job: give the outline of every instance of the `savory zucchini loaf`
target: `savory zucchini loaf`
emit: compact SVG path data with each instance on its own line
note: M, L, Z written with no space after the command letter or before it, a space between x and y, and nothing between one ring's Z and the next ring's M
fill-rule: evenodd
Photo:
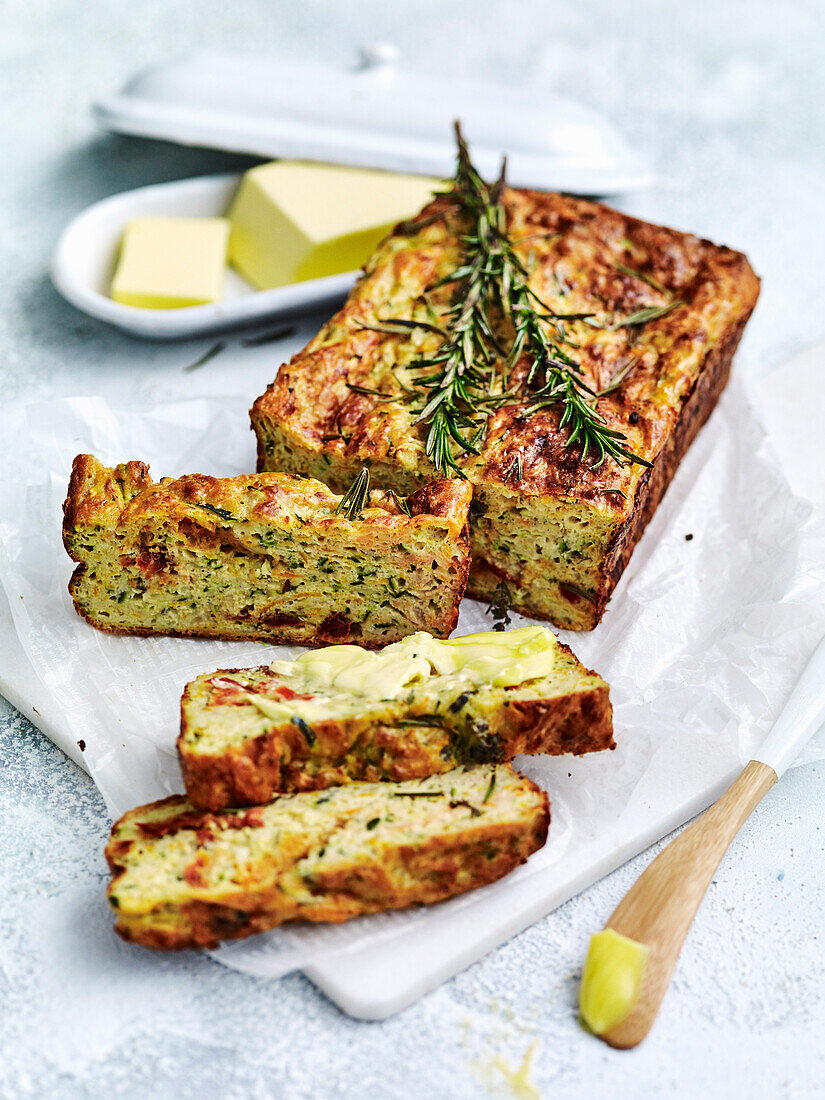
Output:
M259 668L223 671L201 677L187 685L182 698L179 752L189 802L209 810L266 802L278 791L313 790L360 780L402 781L448 771L460 765L506 761L521 753L580 754L614 747L608 684L583 667L567 647L540 626L470 635L440 642L422 631L373 655L353 646L333 646Z
M125 939L156 948L215 947L220 940L242 938L293 919L340 922L358 915L437 901L494 881L511 871L545 843L549 821L547 794L506 765L461 769L404 785L358 783L319 792L282 795L266 806L214 815L195 810L180 796L130 811L114 825L106 853L113 876L107 895L117 916L116 929Z
M533 309L539 337L552 352L543 364L579 392L579 403L564 404L562 384L534 381L534 362L514 336L515 310L501 310L492 336L479 338L498 361L475 361L480 374L489 376L492 399L469 408L459 393L453 423L464 428L469 447L455 461L475 490L471 513L473 563L467 594L504 602L523 613L572 629L593 628L682 458L726 385L733 354L758 297L759 282L744 255L690 235L648 224L600 204L562 195L505 188L501 194L507 235L527 280L520 313ZM406 493L435 473L427 448L434 415L435 376L444 369L444 343L464 306L455 286L475 277L466 256L471 238L466 210L453 194L439 197L412 222L402 224L380 245L341 311L285 366L251 410L260 470L284 469L321 477L339 491L366 461L384 485ZM589 417L595 409L602 439L618 439L635 461L598 460L598 446L584 455L576 420ZM442 425L442 447L455 445Z
M424 486L404 501L385 491L366 494L361 514L341 513L342 500L317 480L277 473L224 478L195 475L152 482L146 465L133 461L109 470L88 454L76 457L64 510L64 542L70 557L79 562L69 586L77 611L98 629L125 634L166 634L255 639L310 645L347 641L376 648L422 628L443 637L454 629L469 567L468 509L471 490L457 481L439 481Z

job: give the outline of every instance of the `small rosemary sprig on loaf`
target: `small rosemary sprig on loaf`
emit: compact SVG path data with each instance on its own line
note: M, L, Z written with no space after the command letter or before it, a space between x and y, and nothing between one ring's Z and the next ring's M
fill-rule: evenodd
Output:
M435 373L417 379L417 385L427 390L427 398L415 422L427 424L426 453L440 475L465 476L459 464L463 454L477 454L486 418L493 409L505 403L525 402L523 418L550 406L562 406L560 427L568 429L567 448L579 443L583 462L592 453L596 469L609 455L619 466L629 463L650 464L627 447L625 434L609 427L597 408L598 394L585 383L581 367L565 348L571 346L564 323L587 318L585 314L555 313L530 289L528 273L506 232L506 211L501 200L506 163L498 180L489 186L473 165L459 125L455 124L458 150L456 175L451 194L471 226L462 238L463 260L459 267L435 285L456 284L446 322L447 336L436 353L411 364L415 368L437 367ZM531 359L521 392L507 392L509 372L524 353ZM515 336L509 352L503 351L496 334L496 319L509 317Z
M335 514L345 514L349 520L353 521L358 519L369 501L370 476L369 469L365 466L361 470L347 491L340 500L335 510Z

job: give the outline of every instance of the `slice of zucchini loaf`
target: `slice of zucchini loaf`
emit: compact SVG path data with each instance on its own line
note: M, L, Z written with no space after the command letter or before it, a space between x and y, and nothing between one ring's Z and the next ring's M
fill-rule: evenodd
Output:
M334 646L260 668L225 671L203 676L188 685L183 693L178 747L188 799L193 805L213 810L268 801L276 792L319 789L359 780L407 780L449 771L459 765L507 761L520 753L578 754L614 748L608 684L582 666L568 648L541 626L500 633L473 634L442 642L420 632L373 655L353 646Z
M199 474L153 482L144 463L130 462L110 470L88 454L76 457L64 510L64 542L69 555L79 563L69 585L77 611L98 629L125 634L165 634L252 639L309 645L346 641L377 648L422 628L443 637L454 629L469 567L468 511L471 489L457 481L428 483L404 502L385 492L366 494L361 514L340 513L341 499L321 483L301 476L272 473L220 479Z
M713 408L726 383L734 352L758 297L760 283L744 255L684 233L640 221L600 204L558 194L505 188L503 195L508 235L528 273L530 289L546 307L545 332L574 359L606 428L625 435L627 449L651 465L619 465L610 457L596 467L593 449L585 459L557 398L537 399L531 355L523 350L515 362L489 371L503 398L488 416L481 408L469 410L484 429L476 453L454 454L475 491L471 512L473 563L467 594L486 600L497 590L518 611L574 630L593 628L686 451ZM284 469L319 476L339 490L367 460L383 484L407 493L435 472L426 450L429 424L422 421L422 406L433 397L425 382L451 323L449 312L468 225L451 196L442 196L382 242L341 311L285 366L250 411L258 442L258 469ZM513 325L503 316L496 338L505 355L514 344Z
M337 923L361 914L438 901L500 879L545 843L550 818L547 794L507 765L469 767L404 785L358 783L321 792L281 795L268 805L224 814L202 813L178 796L129 812L114 825L106 853L113 876L107 895L117 916L116 929L125 939L155 948L215 947L221 939L239 939L294 919Z

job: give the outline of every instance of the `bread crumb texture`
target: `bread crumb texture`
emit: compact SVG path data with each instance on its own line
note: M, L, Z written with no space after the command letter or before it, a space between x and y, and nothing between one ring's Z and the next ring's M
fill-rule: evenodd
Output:
M75 458L64 513L64 545L78 565L69 586L77 611L99 629L122 634L167 634L318 645L344 641L375 648L422 629L442 637L454 630L469 568L468 510L472 489L460 481L426 483L408 498L409 516L389 492L373 490L361 515L354 519L336 512L341 499L322 483L298 474L266 473L222 479L198 474L152 482L147 465L133 461L109 469L88 454Z
M461 765L504 762L521 753L579 754L613 748L612 713L607 683L581 665L568 648L542 626L465 636L442 642L420 632L373 655L352 645L310 651L297 659L251 669L221 671L196 678L183 692L179 749L187 796L193 804L210 810L266 802L278 791L320 789L357 780L402 781L444 772Z

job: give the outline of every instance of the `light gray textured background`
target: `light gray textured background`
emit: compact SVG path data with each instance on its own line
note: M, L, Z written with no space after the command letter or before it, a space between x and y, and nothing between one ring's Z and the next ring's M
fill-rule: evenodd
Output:
M0 1097L459 1098L514 1095L497 1058L514 1068L535 1040L532 1080L542 1097L825 1097L825 987L822 763L792 771L759 809L719 873L692 933L656 1029L636 1053L614 1053L581 1033L574 1016L577 980L589 932L598 928L649 857L636 860L395 1019L376 1025L343 1018L301 975L265 984L225 970L201 956L158 957L116 942L102 898L107 815L91 782L0 699ZM540 89L561 89L608 113L653 161L660 181L652 191L618 200L628 210L745 249L764 280L763 297L745 340L752 369L766 372L825 331L825 218L825 18L819 0L613 3L372 2L161 0L0 0L0 369L5 399L50 394L164 395L205 344L168 347L136 343L72 311L54 293L45 274L50 251L64 222L90 202L129 187L246 165L242 158L95 133L87 105L143 63L206 45L270 51L349 64L359 44L385 38L399 44L405 63L418 70L483 75ZM224 385L216 363L192 376L193 393Z

